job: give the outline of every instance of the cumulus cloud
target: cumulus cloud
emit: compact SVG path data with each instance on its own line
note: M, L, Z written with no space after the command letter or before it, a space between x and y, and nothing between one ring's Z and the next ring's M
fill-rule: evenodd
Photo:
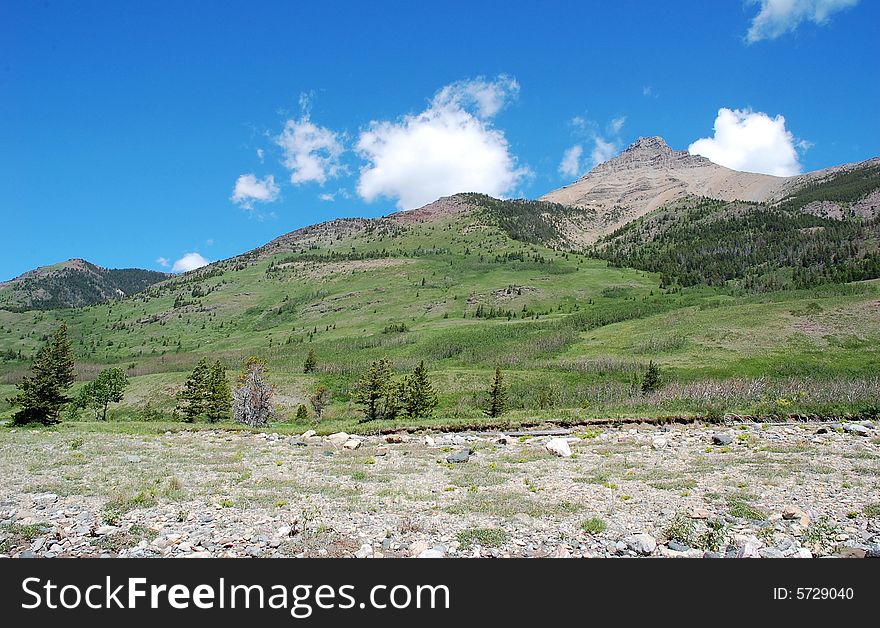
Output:
M755 112L749 109L737 110L721 108L714 123L714 137L698 139L687 148L691 154L701 155L720 165L737 170L761 173L779 176L791 176L802 172L796 147L803 146L786 128L785 117L778 115L772 118L763 112Z
M618 154L622 148L618 139L609 140L596 136L594 139L595 144L591 154L591 168L595 166L609 160Z
M283 164L291 171L290 182L296 185L312 182L316 182L322 185L327 181L336 177L344 171L339 158L344 151L341 135L328 128L319 126L311 122L307 108L299 120L287 120L281 134L276 138L276 142L283 150Z
M207 265L211 262L196 252L190 252L184 254L181 258L174 262L172 269L173 273L187 272Z
M254 203L258 202L263 203L270 203L277 200L280 190L279 186L275 182L273 175L269 175L262 179L257 179L256 175L249 173L238 177L235 184L233 194L230 199L235 203L246 209L253 209Z
M160 257L156 259L156 263L160 265L162 267L168 267L170 263L170 262L167 258L163 257Z
M581 159L583 152L583 145L577 144L567 149L564 153L558 169L559 173L564 176L571 178L579 177L581 170Z
M828 22L831 15L845 9L855 6L860 0L752 0L752 4L760 4L760 11L753 19L746 36L746 42L751 43L767 39L775 39L787 33L795 30L802 22L809 21L818 25L822 25Z
M471 81L459 81L443 88L437 93L426 110L418 114L405 116L396 121L373 121L360 134L356 147L359 156L368 163L361 169L356 192L369 203L382 196L397 200L397 208L410 209L426 204L442 196L462 192L479 192L501 197L512 190L522 179L530 174L527 168L519 167L504 134L492 125L491 120L517 92L519 87L515 80L501 75L494 82L481 78Z

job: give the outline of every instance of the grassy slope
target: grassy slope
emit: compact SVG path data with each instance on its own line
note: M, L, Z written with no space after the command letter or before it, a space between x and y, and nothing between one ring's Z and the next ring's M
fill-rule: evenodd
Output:
M29 356L61 319L67 321L76 344L82 377L87 378L107 363L128 367L133 384L117 417L139 418L146 403L166 414L174 407L173 394L200 355L223 359L232 369L249 353L267 357L279 394L280 416L287 420L320 381L335 393L322 430L356 427L357 412L347 401L353 379L373 360L387 355L403 371L425 358L442 399L437 420L444 423L480 421L482 397L496 363L505 369L514 406L512 420L658 412L622 395L633 372L652 359L662 364L668 382L684 382L710 378L806 375L817 378L873 376L879 370L880 286L868 281L859 290L821 289L735 299L705 286L667 293L659 289L659 276L643 271L607 267L607 263L515 241L474 215L412 226L395 238L370 233L337 240L332 234L304 251L305 255L355 252L366 259L327 262L305 261L301 253L286 253L241 264L226 261L224 272L203 280L199 272L173 281L165 288L119 302L79 310L15 313L0 311L0 352L12 349ZM28 363L15 361L0 364L0 399L5 397ZM512 312L516 318L474 319L479 304ZM670 413L703 411L704 402L686 400L663 407ZM319 367L315 374L301 374L302 361L310 347L317 352ZM525 261L496 262L496 255L523 254ZM383 333L391 323L404 323L409 331ZM522 287L522 293L504 294L508 286ZM605 325L601 323L634 316L639 318ZM10 410L0 401L0 416Z

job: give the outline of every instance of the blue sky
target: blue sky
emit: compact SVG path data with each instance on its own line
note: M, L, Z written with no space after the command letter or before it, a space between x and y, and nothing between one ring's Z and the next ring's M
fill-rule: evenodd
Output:
M642 135L662 135L676 150L692 148L725 165L786 175L880 155L880 87L876 58L880 3L867 0L788 0L557 2L332 2L7 2L0 6L0 190L5 236L0 254L0 279L74 256L109 267L184 268L244 252L297 227L341 216L380 216L450 192L478 190L498 195L535 197L568 182Z

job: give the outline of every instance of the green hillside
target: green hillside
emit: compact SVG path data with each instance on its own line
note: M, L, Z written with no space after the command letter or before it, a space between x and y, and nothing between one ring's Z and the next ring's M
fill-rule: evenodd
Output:
M457 212L424 212L375 220L336 221L294 232L258 250L157 284L120 301L75 309L17 312L0 309L0 398L5 398L29 366L28 358L61 320L69 325L82 380L108 365L124 367L133 381L124 403L111 414L120 419L170 419L176 392L199 357L219 358L234 372L248 354L269 360L269 377L278 390L279 421L293 423L296 409L322 383L333 392L319 430L388 428L388 424L356 424L361 415L351 401L352 384L372 361L387 356L401 374L425 360L441 399L433 423L448 425L486 423L482 408L494 368L500 366L509 385L510 411L502 418L513 423L537 420L578 421L594 418L704 414L712 407L745 414L801 412L858 412L880 402L880 281L824 285L769 293L731 292L726 286L682 285L662 280L659 273L614 266L581 253L542 246L553 215L536 222L527 202L506 202L464 194L455 200L471 209ZM635 384L651 360L660 365L664 387L644 395ZM301 373L308 350L315 350L318 366L312 374ZM8 404L0 401L0 416L11 413ZM559 247L561 228L548 240Z

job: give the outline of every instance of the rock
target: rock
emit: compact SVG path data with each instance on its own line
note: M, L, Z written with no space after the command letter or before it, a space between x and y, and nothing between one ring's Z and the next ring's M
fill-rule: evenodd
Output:
M801 526L805 528L809 526L811 520L810 516L801 509L796 506L788 506L783 510L782 517L785 520L796 520Z
M389 452L389 451L388 447L387 447L382 446L378 447L375 453L376 456L386 456Z
M289 442L290 445L294 447L307 447L307 442L306 444L303 440L297 439L291 439Z
M427 446L431 447L435 446L435 442L434 438L427 434L424 438L424 444Z
M642 532L628 537L625 542L627 548L641 555L651 555L656 549L657 545L654 537L647 533Z
M418 541L411 544L408 549L409 553L411 557L417 557L423 552L429 549L430 547L428 543L423 541Z
M58 499L58 495L51 493L44 493L33 496L33 502L39 506L46 506L50 504L55 503Z
M713 434L712 439L713 444L719 446L726 446L732 444L733 439L730 435L724 434Z
M666 545L670 550L678 552L685 552L690 550L691 548L687 545L675 540L670 540Z
M842 558L864 558L867 556L867 552L864 548L848 547L842 547L835 556Z
M416 558L444 558L445 554L442 552L432 548L433 549L427 549L418 554Z
M302 439L308 439L315 436L316 435L316 431L312 429L310 429L303 433L301 436Z
M110 525L104 525L97 528L94 533L97 536L101 536L108 535L116 533L119 529L118 527Z
M471 454L471 450L469 448L465 448L457 452L451 454L446 457L446 463L464 463L468 461Z
M553 553L550 554L549 558L571 558L571 554L567 547L562 544L555 549Z
M567 458L571 457L572 453L567 440L560 438L553 438L545 444L545 448L550 452L558 456Z
M871 434L871 430L863 425L851 423L846 423L842 425L842 428L845 432L862 436L868 436Z
M333 434L332 434L325 437L325 440L335 447L340 447L352 438L347 433L343 432L338 432Z
M385 437L386 443L393 444L399 444L403 442L403 437L399 434L390 434Z
M668 445L668 441L666 438L659 437L652 439L651 447L656 450L666 448Z
M362 442L358 439L352 439L354 438L346 440L343 445L342 445L344 449L349 450L355 450L359 448Z
M759 554L761 558L786 558L782 551L774 547L763 547L758 550L758 554Z
M365 543L359 549L355 554L355 558L369 558L373 556L373 552L372 545Z
M142 460L139 456L135 455L129 455L125 457L127 461L129 463L135 464L138 463Z
M706 551L702 554L703 558L713 559L717 559L724 558L724 554L719 552L711 551Z
M19 555L19 558L36 558L36 554L32 551L30 550L24 550L26 551L22 551Z
M796 558L812 558L813 556L809 549L804 548L800 548L793 556Z
M709 513L708 509L700 507L693 507L689 513L689 516L694 519L704 520L709 518Z
M505 446L508 445L512 443L512 438L504 434L502 434L496 439L495 443L501 445Z

